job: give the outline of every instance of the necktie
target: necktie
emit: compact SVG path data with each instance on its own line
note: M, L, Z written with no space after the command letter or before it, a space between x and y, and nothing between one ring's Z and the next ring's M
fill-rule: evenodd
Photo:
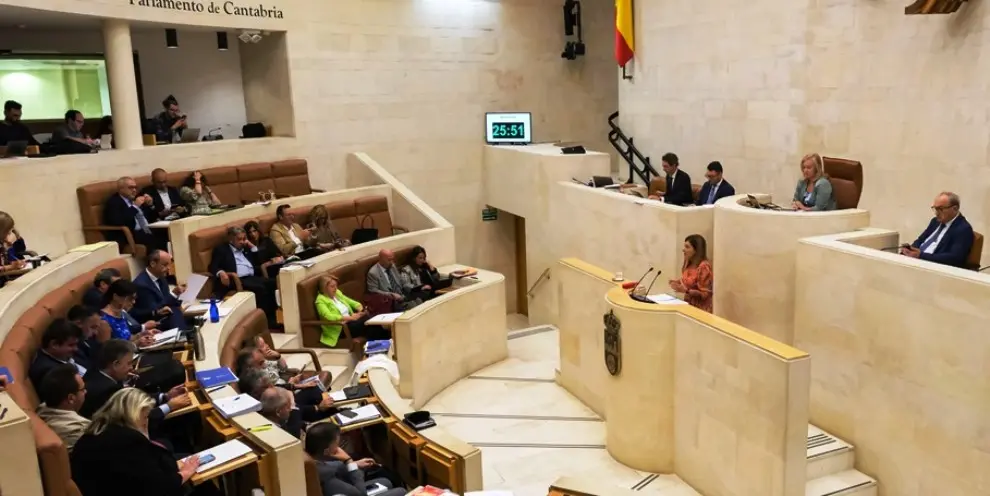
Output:
M934 233L926 240L922 244L919 248L919 251L923 252L933 243L937 240L941 231L945 228L945 224L940 224Z
M158 289L162 296L166 298L169 293L168 284L164 278L159 278L157 282Z
M706 204L713 204L717 188L717 185L713 185L710 189L709 195Z
M136 218L138 223L138 228L145 233L150 234L151 232L149 225L145 216L140 208L136 206L132 206L137 210Z
M391 271L391 268L387 269L383 268L389 281L390 285L392 289L395 293L401 294L401 287L395 279Z

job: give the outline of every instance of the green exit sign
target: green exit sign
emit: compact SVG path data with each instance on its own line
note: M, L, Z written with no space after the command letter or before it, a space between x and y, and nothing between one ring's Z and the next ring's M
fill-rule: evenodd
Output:
M498 216L498 209L491 207L487 207L482 210L482 221L493 221L497 220Z

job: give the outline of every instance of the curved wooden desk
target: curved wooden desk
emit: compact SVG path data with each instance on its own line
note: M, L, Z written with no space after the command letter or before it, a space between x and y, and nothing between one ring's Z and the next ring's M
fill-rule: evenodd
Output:
M300 441L286 432L276 427L260 432L250 432L249 428L272 423L258 413L251 413L235 417L229 421L241 436L246 437L266 451L261 461L262 466L259 470L267 496L298 496L306 494L303 448ZM204 360L196 360L194 366L197 371L213 369L220 367L220 352L228 336L241 320L256 308L254 294L247 292L242 292L234 295L220 304L221 308L231 308L231 313L216 323L205 323L200 330L204 343ZM205 392L210 401L237 395L234 389L228 385L218 390Z
M507 358L508 354L504 275L479 269L477 275L453 282L452 290L403 313L394 323L392 328L400 379L399 392L404 398L410 398L413 408L420 408L442 390L476 371ZM441 274L466 268L458 265L439 267Z
M869 212L861 209L838 210L823 212L780 211L751 208L745 205L747 194L723 198L715 204L714 243L718 258L714 273L714 306L715 314L752 329L785 343L793 343L795 284L795 255L798 240L805 237L851 231L869 226ZM762 203L770 202L770 195L754 195Z
M367 372L370 385L380 404L391 417L387 422L389 440L395 455L391 461L395 470L407 481L416 481L450 489L458 494L483 490L482 451L437 426L416 432L401 422L405 415L416 410L406 399L402 398L387 372L380 369L372 369Z

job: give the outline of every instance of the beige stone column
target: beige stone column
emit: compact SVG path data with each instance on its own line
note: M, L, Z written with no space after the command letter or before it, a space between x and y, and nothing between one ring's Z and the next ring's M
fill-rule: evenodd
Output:
M606 449L615 460L637 470L655 473L674 473L674 400L675 324L678 317L677 312L662 306L634 302L620 286L607 291L606 300L609 309L615 315L611 325L618 328L619 339L620 369L616 375L609 375L605 382Z
M136 83L130 27L127 21L115 19L106 19L103 24L104 48L110 94L110 99L113 121L114 138L117 149L129 150L143 147L142 133Z

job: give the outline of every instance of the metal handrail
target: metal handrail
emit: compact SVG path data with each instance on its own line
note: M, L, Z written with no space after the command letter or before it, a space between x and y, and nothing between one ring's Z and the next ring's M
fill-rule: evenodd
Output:
M550 269L548 266L541 274L528 291L527 293L527 297L531 297L536 287L545 279L550 280Z
M611 130L608 135L608 138L613 147L626 162L629 167L629 177L626 182L630 184L634 182L633 178L634 174L637 176L648 186L650 182L650 175L659 176L660 174L652 166L649 157L646 157L635 147L633 138L627 137L615 121L619 117L619 112L617 111L609 116L608 121ZM642 162L643 166L641 167L636 163L636 159ZM620 142L625 148L620 146Z

